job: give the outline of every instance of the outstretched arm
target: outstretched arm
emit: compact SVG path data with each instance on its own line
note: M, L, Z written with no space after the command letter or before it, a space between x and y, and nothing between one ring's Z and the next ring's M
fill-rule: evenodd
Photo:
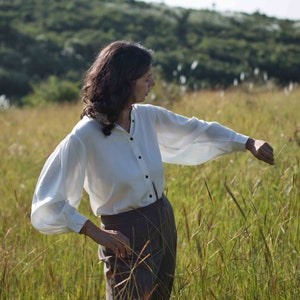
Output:
M266 142L262 140L256 140L252 138L249 138L246 143L246 149L250 151L253 155L255 157L258 159L263 161L271 165L274 165L275 162L273 152L273 148Z

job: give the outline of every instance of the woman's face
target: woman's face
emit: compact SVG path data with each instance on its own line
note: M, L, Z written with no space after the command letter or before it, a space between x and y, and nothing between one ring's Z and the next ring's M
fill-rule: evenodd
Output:
M152 88L155 84L154 78L153 77L152 68L150 67L146 73L140 78L137 80L136 80L133 93L133 98L135 103L144 102L146 97Z

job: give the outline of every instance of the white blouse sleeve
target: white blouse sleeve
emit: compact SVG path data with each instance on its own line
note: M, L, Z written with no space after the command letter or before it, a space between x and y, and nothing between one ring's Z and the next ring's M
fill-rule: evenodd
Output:
M87 219L77 211L81 199L85 175L85 149L81 141L74 135L69 135L61 142L47 160L43 168L37 183L33 198L31 216L31 220L34 227L41 232L47 234L55 234L75 231L78 233Z
M194 165L203 163L216 158L222 155L228 154L237 151L246 151L245 145L248 138L247 136L240 134L227 127L223 126L216 122L208 122L194 118L196 117L189 118L179 115L162 108L158 108L156 114L156 119L158 139L163 161L169 163L188 165Z

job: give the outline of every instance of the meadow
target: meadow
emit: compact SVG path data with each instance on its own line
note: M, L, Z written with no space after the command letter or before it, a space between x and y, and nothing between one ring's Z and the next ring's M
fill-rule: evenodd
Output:
M178 230L178 250L176 276L172 299L300 299L300 293L300 175L300 89L296 88L288 93L278 90L249 91L234 89L225 92L207 91L185 95L182 100L171 105L172 111L210 121L215 120L244 134L269 141L275 150L276 166L269 166L257 160L248 152L235 153L198 166L166 165L166 192L174 208ZM98 261L96 244L80 235L72 234L49 236L40 234L31 226L30 219L31 201L36 182L45 160L59 142L72 128L79 118L82 104L73 104L31 109L21 109L13 108L0 112L1 133L0 138L0 190L1 212L0 235L1 239L0 254L0 299L105 299L105 282L102 271L103 266ZM96 222L100 222L91 214L88 197L84 192L80 211Z

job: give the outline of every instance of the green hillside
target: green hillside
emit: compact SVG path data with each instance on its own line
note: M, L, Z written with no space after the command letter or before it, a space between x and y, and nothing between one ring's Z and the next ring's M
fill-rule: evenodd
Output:
M94 59L99 50L108 43L118 39L122 39L138 41L155 51L155 64L160 74L166 81L184 85L191 89L226 87L232 85L234 79L264 81L272 79L276 83L284 85L290 82L299 82L300 74L300 22L271 18L258 13L251 15L239 13L226 14L213 11L173 8L160 4L148 4L139 1L63 0L0 0L0 95L6 95L14 104L21 104L22 98L38 88L42 84L53 82L65 82L67 91L70 84L75 92L79 90L83 73Z

